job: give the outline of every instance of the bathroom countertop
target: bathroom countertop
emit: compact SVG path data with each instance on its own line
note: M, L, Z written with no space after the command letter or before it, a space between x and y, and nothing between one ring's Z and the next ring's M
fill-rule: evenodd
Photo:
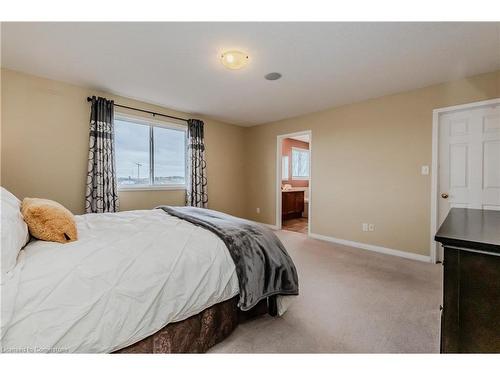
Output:
M292 188L285 190L282 189L282 192L290 192L301 191L305 191L309 189L306 187L292 187Z

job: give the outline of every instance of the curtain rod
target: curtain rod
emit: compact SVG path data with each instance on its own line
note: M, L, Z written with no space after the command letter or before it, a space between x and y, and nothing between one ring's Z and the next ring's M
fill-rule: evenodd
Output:
M165 117L178 120L187 122L189 120L182 118L178 117L155 112L147 110L137 108L118 104L114 103L114 106L128 109L132 110L151 114L154 116L158 115L159 116ZM92 97L87 97L87 101L90 102L92 101Z

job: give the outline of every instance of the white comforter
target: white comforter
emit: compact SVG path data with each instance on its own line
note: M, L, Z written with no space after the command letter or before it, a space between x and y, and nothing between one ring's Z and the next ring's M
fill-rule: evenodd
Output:
M106 214L90 214L76 217L79 237L78 241L64 245L40 241L29 243L18 257L18 265L2 283L1 345L4 352L21 351L52 352L111 352L132 344L152 334L169 323L185 319L216 303L229 299L238 293L238 283L234 264L225 245L215 234L169 215L161 210L145 210Z

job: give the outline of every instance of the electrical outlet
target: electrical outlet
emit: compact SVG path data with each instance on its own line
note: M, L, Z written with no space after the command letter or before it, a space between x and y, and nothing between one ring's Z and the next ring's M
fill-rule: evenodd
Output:
M256 213L259 214L260 214L260 209L258 206L256 209Z
M375 229L375 225L373 224L369 224L368 227L368 231L373 232Z
M367 232L369 229L369 225L367 223L363 223L362 226L362 231Z

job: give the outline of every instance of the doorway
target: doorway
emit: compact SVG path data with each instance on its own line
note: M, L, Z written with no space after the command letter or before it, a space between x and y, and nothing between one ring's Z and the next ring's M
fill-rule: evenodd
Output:
M312 147L311 130L281 135L277 136L277 162L276 191L276 224L279 229L291 231L307 235L310 233L311 201L311 159Z
M439 109L434 111L433 141L433 175L431 221L431 236L433 237L452 207L494 210L500 210L500 99L486 101ZM434 261L442 260L442 251L432 237L431 242L431 254Z

